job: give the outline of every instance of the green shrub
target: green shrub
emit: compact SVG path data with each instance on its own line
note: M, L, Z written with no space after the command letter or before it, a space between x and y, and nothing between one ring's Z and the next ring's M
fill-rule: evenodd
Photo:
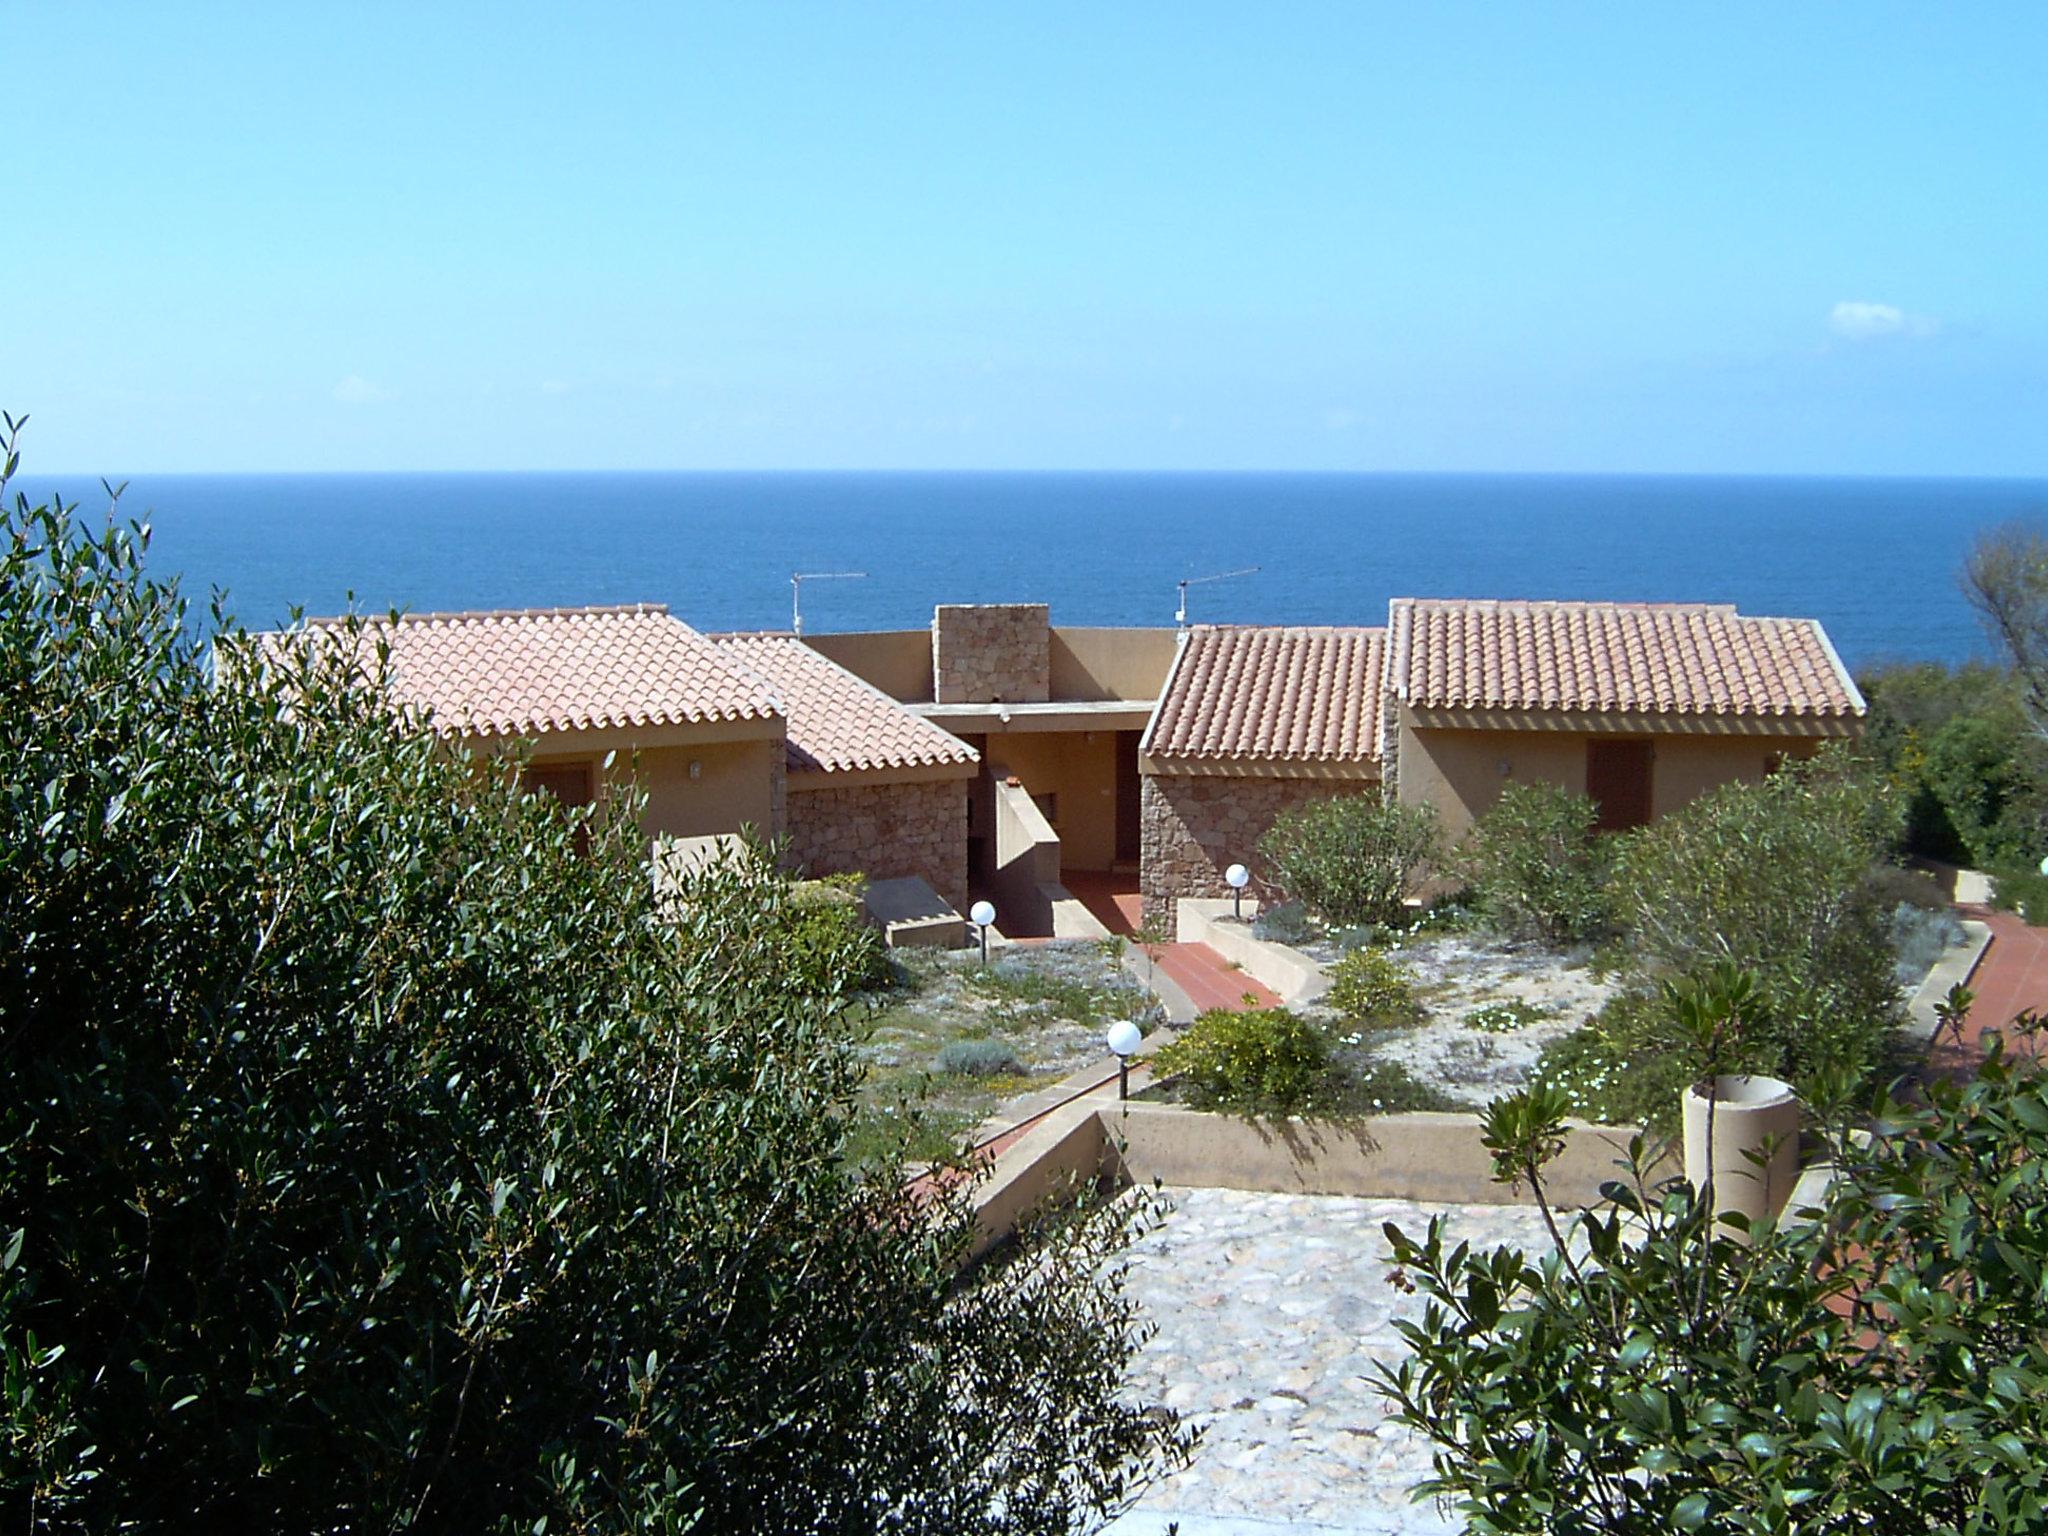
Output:
M1122 1386L1139 1319L1115 1284L1118 1208L1089 1206L1026 1232L1018 1260L960 1270L974 1232L970 1177L907 1189L901 1140L877 1139L865 1169L846 1157L860 1058L840 981L794 983L785 948L796 915L789 885L757 848L690 877L672 915L657 907L634 806L564 817L407 723L336 657L286 659L266 681L232 636L220 636L220 686L175 594L143 583L125 530L86 535L66 513L19 508L0 520L0 1506L35 1530L576 1532L1071 1529L1124 1497L1181 1436Z
M1252 924L1253 935L1264 941L1287 945L1298 945L1310 942L1316 937L1316 929L1306 909L1301 903L1289 901L1275 904L1260 911Z
M1678 1048L1655 995L1645 990L1617 994L1593 1021L1543 1046L1530 1082L1562 1094L1571 1114L1599 1124L1644 1126L1661 1134L1675 1131L1684 1088L1702 1074L1688 1051Z
M1378 1373L1397 1420L1427 1437L1435 1457L1434 1491L1473 1529L1617 1536L1656 1530L1826 1536L1841 1532L2039 1533L2048 1523L2048 1501L2035 1448L2048 1438L2048 1334L2038 1296L2048 1254L2041 1199L2048 1159L2048 1086L2036 1068L1993 1057L1967 1086L1935 1080L1923 1105L1882 1105L1884 1133L1861 1143L1837 1138L1838 1175L1818 1219L1736 1238L1679 1180L1642 1195L1642 1146L1631 1149L1636 1177L1610 1185L1606 1204L1577 1216L1544 1203L1558 1252L1469 1248L1435 1219L1423 1235L1386 1228L1402 1283L1421 1292L1415 1321L1400 1324L1410 1357ZM1485 1134L1500 1179L1543 1194L1546 1167L1567 1140L1556 1096L1533 1091L1490 1107Z
M1910 663L1875 669L1860 679L1870 706L1865 739L1906 797L1906 845L1912 853L1987 870L2007 865L2032 869L2048 847L2048 745L2033 731L2019 685L2010 669L1970 662L1951 669L1938 663Z
M850 993L872 991L889 985L894 980L887 949L880 932L867 920L859 898L843 888L817 882L798 885L784 912L775 943L784 960L790 982L810 994L832 998Z
M1327 969L1330 986L1324 1001L1334 1010L1354 1022L1386 1026L1413 1023L1421 1013L1409 972L1382 950L1370 948L1350 951Z
M1241 1011L1213 1010L1202 1015L1181 1036L1161 1049L1153 1060L1157 1074L1185 1076L1192 1100L1198 1105L1253 1116L1285 1116L1312 1107L1324 1086L1330 1050L1320 1030L1311 1022L1283 1008Z
M1014 1075L1023 1071L1023 1065L1015 1050L1007 1042L985 1038L963 1038L947 1042L937 1054L935 1066L942 1073L970 1076Z
M1991 903L1997 909L2016 912L2032 925L2048 925L2048 875L2041 874L2038 869L1998 870L1993 877Z
M1613 888L1638 961L1645 969L1642 984L1729 963L1758 974L1771 1024L1758 1034L1758 1051L1777 1050L1776 1074L1799 1079L1837 1065L1856 1071L1868 1066L1901 1015L1886 909L1868 883L1869 872L1891 849L1900 825L1899 795L1862 761L1837 748L1757 782L1725 785L1661 821L1630 835L1622 848Z
M1953 909L1946 907L1932 909L1904 902L1892 907L1887 924L1887 938L1895 956L1895 978L1903 988L1917 988L1945 952L1964 941L1965 933Z
M1430 874L1441 858L1441 834L1433 806L1406 806L1377 794L1335 795L1285 812L1259 843L1274 882L1288 898L1300 901L1325 923L1342 926L1367 923L1395 924L1405 920L1404 898Z
M1454 1112L1466 1109L1467 1105L1417 1078L1400 1062L1339 1055L1327 1077L1326 1088L1317 1106L1331 1117L1365 1117L1416 1112Z
M1495 806L1476 823L1462 852L1478 907L1495 927L1511 936L1537 938L1557 945L1594 939L1612 926L1606 887L1608 872L1606 845L1597 833L1598 807L1590 798L1543 782L1507 784Z

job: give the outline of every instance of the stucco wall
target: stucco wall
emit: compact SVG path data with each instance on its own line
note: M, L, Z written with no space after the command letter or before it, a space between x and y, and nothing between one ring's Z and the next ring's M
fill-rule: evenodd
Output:
M1004 604L1000 605L939 605L935 610L932 633L932 666L934 697L938 703L1044 703L1050 696L1050 654L1049 609L1046 604Z
M1456 840L1497 801L1504 784L1516 781L1553 783L1576 793L1586 792L1586 733L1429 728L1405 720L1400 727L1398 794L1403 803L1434 803L1450 838ZM1671 734L1654 737L1651 794L1652 817L1673 811L1710 789L1734 780L1761 780L1773 759L1811 755L1819 743L1800 737Z
M903 702L930 702L933 698L933 643L930 629L804 635L805 644L887 694Z
M963 913L968 905L966 808L969 780L959 779L922 783L816 788L803 787L804 776L793 782L786 801L790 861L811 875L860 872L876 879L919 876Z
M1230 894L1222 873L1232 863L1243 862L1255 875L1255 889L1264 874L1256 843L1282 813L1297 806L1340 795L1380 792L1376 781L1147 774L1141 784L1143 831L1140 884L1147 919L1171 922L1175 900L1182 896L1222 897Z
M1050 696L1057 700L1149 700L1158 698L1177 649L1178 631L1170 628L1061 627L1051 630L1050 659Z
M1057 794L1057 814L1054 823L1062 844L1062 866L1067 869L1108 870L1115 859L1115 731L1089 732L1024 732L990 737L988 750L995 763L1017 776L1033 796Z
M749 824L765 836L779 831L780 782L783 776L784 746L779 740L688 745L616 752L611 772L604 779L606 793L618 793L636 772L648 798L642 822L647 834L691 837L738 831ZM601 762L601 756L588 753L536 753L534 763ZM699 765L695 779L689 774L692 763Z

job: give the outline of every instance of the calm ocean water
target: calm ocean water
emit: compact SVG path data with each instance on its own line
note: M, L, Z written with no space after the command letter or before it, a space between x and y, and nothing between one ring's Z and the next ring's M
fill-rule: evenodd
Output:
M244 624L272 625L294 605L324 615L355 602L382 611L662 600L700 629L788 627L792 571L865 570L867 579L805 585L805 626L812 631L923 627L936 601L1049 601L1060 624L1171 624L1177 580L1254 565L1258 574L1191 590L1190 617L1203 621L1383 623L1390 595L1734 601L1745 613L1819 616L1852 666L1885 657L1959 658L1985 649L1954 576L1974 532L2010 517L2048 517L2048 481L1408 475L780 474L613 474L137 476L121 509L154 525L153 569L180 574L194 595L219 585ZM96 510L105 500L93 481L23 482L31 497L54 488Z

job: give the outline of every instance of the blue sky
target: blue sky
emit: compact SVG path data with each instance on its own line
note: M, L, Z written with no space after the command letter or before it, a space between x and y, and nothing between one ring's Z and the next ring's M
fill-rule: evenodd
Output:
M4 26L10 93L0 406L31 413L30 467L66 471L509 468L1210 468L2048 474L2048 8L2041 5L1479 3L482 6L13 4Z

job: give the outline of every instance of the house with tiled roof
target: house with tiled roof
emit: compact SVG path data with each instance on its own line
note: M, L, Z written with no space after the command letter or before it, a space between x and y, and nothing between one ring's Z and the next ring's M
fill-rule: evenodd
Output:
M1285 810L1333 795L1380 791L1385 629L1327 626L1196 626L1185 632L1162 688L1158 707L1140 743L1143 896L1154 907L1184 895L1209 895L1221 890L1221 872L1234 862L1253 862L1257 842Z
M1396 766L1391 778L1403 802L1434 804L1454 839L1491 806L1509 781L1538 779L1592 796L1609 831L1640 825L1723 783L1762 777L1788 756L1809 756L1823 740L1859 734L1865 703L1818 621L1739 615L1732 605L1401 599L1391 604L1382 755Z
M1740 616L1731 605L1396 599L1386 629L1197 627L1185 633L1142 748L1144 836L1141 885L1149 908L1167 909L1178 896L1225 894L1222 871L1235 861L1258 869L1257 842L1285 809L1363 787L1434 807L1453 842L1517 780L1553 783L1595 799L1604 829L1636 827L1725 782L1763 777L1787 757L1808 756L1825 740L1859 733L1865 704L1817 621Z
M587 804L635 779L648 797L643 819L650 836L688 838L780 826L786 714L770 687L658 604L409 614L382 618L320 619L254 637L260 655L275 664L291 649L349 647L366 673L380 668L390 702L438 733L480 754L522 753L526 784L572 805Z
M1455 840L1516 780L1550 782L1592 796L1608 829L1640 825L1727 781L1754 777L1860 729L1865 704L1816 621L1743 616L1725 604L1396 599L1385 626L1197 626L1177 630L1055 627L1045 604L939 605L928 629L806 636L789 633L701 634L657 606L431 614L372 621L316 621L257 640L273 661L292 646L348 644L383 653L392 703L475 751L525 753L528 784L578 804L634 778L646 792L650 838L715 839L748 826L785 839L791 864L807 872L919 877L955 907L986 894L1011 934L1102 932L1096 915L1140 892L1148 914L1169 918L1178 897L1223 894L1229 864L1259 865L1258 842L1286 810L1333 795L1384 794L1434 806Z
M916 875L962 912L969 902L967 801L981 759L972 747L789 634L756 633L715 636L719 650L737 666L763 682L783 706L787 719L785 832L790 861L812 875L857 871L878 879Z

